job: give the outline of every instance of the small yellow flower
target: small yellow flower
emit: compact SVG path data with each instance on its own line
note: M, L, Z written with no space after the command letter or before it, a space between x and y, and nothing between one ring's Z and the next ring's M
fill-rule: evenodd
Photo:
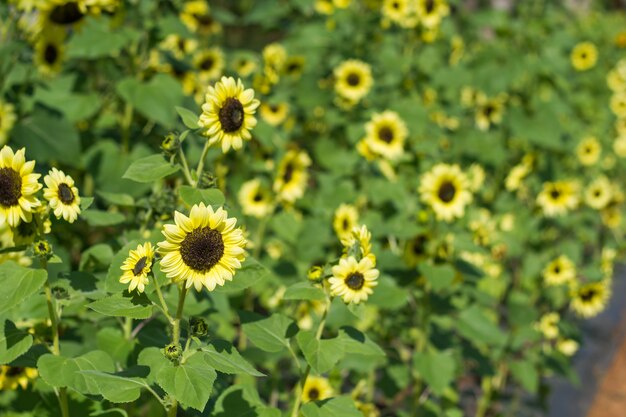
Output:
M36 368L21 367L4 365L0 365L0 391L15 390L19 387L25 390L31 382L32 383L38 376L38 372Z
M594 164L599 160L602 149L600 144L598 140L594 137L586 137L579 143L576 149L576 153L581 164L586 166L590 166Z
M185 2L180 15L180 19L190 31L206 36L220 33L222 30L221 24L213 18L210 12L209 3L203 0L194 0Z
M562 339L557 342L556 347L559 352L566 356L573 356L577 352L579 348L579 343L572 339Z
M366 135L365 140L369 149L373 152L379 154L388 159L395 160L402 156L404 149L404 144L408 134L407 126L397 113L388 110L381 113L375 113L370 121L365 125Z
M622 92L618 92L613 94L610 100L610 106L611 110L617 117L622 118L626 118L626 91Z
M610 281L603 280L605 281L594 282L583 284L579 284L574 287L571 292L571 302L570 306L573 311L581 317L588 318L595 316L605 309L611 293Z
M292 203L303 196L307 186L309 176L307 169L311 164L311 159L305 151L289 150L285 155L278 165L278 172L274 182L273 189L277 193L279 200Z
M244 214L259 218L263 218L272 213L273 209L272 198L270 190L263 186L260 179L254 179L243 183L238 194L238 199Z
M25 161L25 149L23 148L14 153L10 147L4 146L0 151L0 226L7 224L12 227L16 227L21 221L30 222L32 218L32 213L42 204L34 195L43 187L38 181L40 174L34 174L35 161Z
M289 105L283 102L276 104L269 104L263 103L260 107L260 114L264 121L269 124L273 126L277 126L284 122L287 117L289 113Z
M200 81L205 83L219 78L222 74L224 67L224 55L222 51L219 47L214 47L196 52L193 58L193 63L198 72L198 77Z
M334 230L339 239L343 242L348 240L352 233L353 228L357 226L358 224L359 215L357 209L353 205L345 204L341 204L336 210L334 214L333 225Z
M598 57L598 52L596 47L593 43L589 42L583 42L576 45L572 51L570 57L572 65L577 71L585 71L590 69L594 67L597 61Z
M429 171L422 175L421 182L418 190L420 194L421 200L428 204L433 209L438 220L450 222L456 218L460 218L464 216L465 210L465 206L471 202L473 198L469 188L469 181L458 165L441 164L437 164Z
M145 291L145 287L149 282L148 275L151 270L154 257L154 250L150 242L146 242L145 244L139 244L135 250L130 250L128 258L124 262L121 267L123 273L119 280L123 284L129 284L128 292L136 290L141 293Z
M338 95L352 103L356 103L366 96L372 87L373 81L370 65L358 60L351 59L343 62L334 70L335 82L335 90Z
M318 401L323 400L329 398L333 396L333 391L331 386L329 382L326 378L314 376L308 376L305 382L302 392L302 402L305 403L313 401Z
M587 205L597 210L600 210L606 207L610 202L613 197L613 187L608 178L604 176L600 176L587 186L585 190L584 198Z
M560 318L559 314L555 312L551 312L546 314L542 316L536 327L543 334L546 339L553 339L557 338L559 334L559 330L558 325Z
M547 182L543 184L543 189L537 197L537 203L541 208L545 216L550 217L560 216L577 207L579 202L579 187L577 182L571 181L563 181Z
M72 178L56 168L52 168L48 174L44 179L47 188L44 189L44 196L49 202L50 207L57 218L62 218L72 224L81 212L80 205L81 200Z
M576 278L576 268L573 262L565 255L561 255L552 261L544 268L543 273L544 280L547 285L559 285L571 282Z
M379 275L379 271L375 267L375 258L371 254L358 261L353 257L341 258L338 265L332 267L333 276L328 281L331 287L331 291L334 296L341 296L344 302L357 304L362 301L366 301L369 295L373 294L373 288L378 284L377 279Z

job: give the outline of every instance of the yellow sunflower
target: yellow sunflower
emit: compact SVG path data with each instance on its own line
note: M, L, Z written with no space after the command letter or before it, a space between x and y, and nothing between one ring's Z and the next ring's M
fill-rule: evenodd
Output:
M357 209L353 205L345 204L341 204L336 210L334 214L333 224L333 228L342 243L348 239L351 236L353 228L357 226L359 215Z
M337 67L334 70L335 83L334 87L337 94L352 103L355 103L361 100L372 88L373 82L370 65L358 60L351 59L343 62Z
M570 57L571 63L574 68L578 71L585 71L590 69L594 67L597 61L598 57L598 51L596 47L593 43L589 42L583 42L576 45L572 51Z
M198 44L197 40L189 38L186 38L176 34L170 34L159 44L159 48L170 53L177 59L182 60L187 55L194 52L197 48Z
M149 241L144 244L139 244L135 250L130 250L127 258L121 266L123 273L119 280L123 284L129 284L128 292L132 292L136 289L140 293L145 291L145 287L149 282L148 275L151 270L154 257L154 250L152 245Z
M291 203L302 197L307 186L309 176L307 169L311 164L311 159L305 151L289 150L278 165L278 172L273 185L273 189L277 193L279 200Z
M383 0L381 8L382 15L386 18L402 27L410 27L415 25L417 16L415 6L415 0Z
M379 271L375 267L375 257L371 254L358 261L352 256L340 259L339 264L332 267L333 276L328 281L330 285L333 296L341 296L344 302L357 304L362 301L366 301L369 295L373 294L373 288L378 284L377 279L379 275Z
M617 117L622 118L626 118L626 91L624 92L618 92L613 94L610 100L610 109Z
M358 244L358 248L362 257L366 257L371 254L372 245L371 244L371 233L365 224L360 226L354 226L351 232L342 242L345 250L344 253L350 251L348 250Z
M600 176L588 185L584 194L585 203L589 206L597 210L600 210L606 207L611 201L613 197L613 187L609 179L604 176Z
M602 210L601 214L601 218L604 225L611 229L616 229L620 227L622 222L622 214L620 210L617 206L612 205Z
M304 56L289 56L286 60L283 67L283 73L293 78L299 78L302 74L304 70L304 66L306 61Z
M504 111L505 96L503 95L493 98L488 98L483 95L479 95L475 115L475 123L479 130L484 131L488 130L490 126L500 124L502 120Z
M622 134L615 139L613 143L613 150L618 157L622 158L626 158L626 135Z
M469 181L470 185L470 191L475 192L480 190L485 180L486 176L485 170L480 164L474 163L469 167L468 176Z
M270 190L263 185L259 179L254 179L243 183L238 194L238 199L244 214L259 218L265 217L272 213L273 210L272 197Z
M257 67L257 62L253 56L245 55L240 55L234 60L232 64L232 68L242 77L247 77L255 71Z
M428 255L427 248L428 250L429 235L425 233L422 233L409 240L405 244L404 251L404 255L403 257L408 266L413 267L417 266L417 264L426 259Z
M162 271L174 282L186 281L186 288L193 286L199 292L204 285L209 291L213 291L215 287L224 285L225 281L231 281L237 269L241 268L241 264L245 257L244 249L246 241L240 228L235 228L237 218L227 218L227 212L220 207L214 211L212 207L201 204L192 206L189 218L176 210L174 217L176 224L165 224L162 232L165 237L164 241L158 243L158 251L163 257L160 262Z
M556 312L551 312L542 316L536 326L537 330L538 330L543 334L546 339L554 339L558 337L559 331L558 324L560 320L560 315Z
M515 191L519 189L522 184L523 179L530 173L531 169L531 164L521 163L514 166L511 170L507 176L505 180L505 186L508 191Z
M219 78L222 74L224 66L224 55L222 51L219 47L214 47L209 49L201 50L195 54L193 60L194 67L198 70L198 76L201 82L207 82Z
M393 160L398 159L404 153L404 145L408 132L404 122L394 111L385 111L382 113L375 113L370 121L366 124L366 137L365 139L370 150L383 156L388 159Z
M194 0L192 1L188 1L184 4L183 9L180 14L180 19L189 30L200 35L210 35L220 33L222 29L222 25L211 16L209 5L207 1L203 0Z
M572 339L562 339L557 342L556 347L559 352L566 356L572 356L578 351L579 347L579 343Z
M240 79L236 81L231 77L223 77L214 87L209 86L206 95L206 101L202 108L202 114L199 120L199 126L205 129L204 134L208 139L210 144L221 142L222 150L225 154L231 147L237 151L242 148L243 140L251 140L250 130L256 126L257 122L254 114L260 103L254 96L254 89L245 89Z
M4 102L0 99L0 145L4 145L8 139L8 135L15 123L16 117L14 107L11 103Z
M318 401L323 400L329 398L333 396L333 390L328 380L324 377L312 376L309 375L306 380L301 394L302 402L305 403L313 401Z
M439 26L443 17L447 16L449 13L449 6L445 0L417 0L416 8L421 24L425 27L431 29Z
M284 122L287 117L289 113L289 105L284 102L274 104L270 104L262 103L259 109L260 114L264 121L269 124L273 126L277 126Z
M272 43L265 46L262 53L264 64L264 73L270 83L271 84L275 84L279 81L280 75L283 71L287 58L287 52L285 48L278 43Z
M42 203L34 196L43 186L37 181L41 175L33 173L35 165L35 161L25 161L25 149L23 148L14 153L11 147L5 146L0 150L0 225L7 223L10 227L15 227L19 224L20 219L29 223L32 218L32 212Z
M47 0L49 1L39 2L38 6L40 13L40 25L44 28L48 28L56 26L66 26L79 24L84 18L86 14L86 5L84 0L79 0L75 1L69 0Z
M574 263L565 255L561 255L549 263L543 270L543 275L545 283L550 286L557 285L561 285L573 281L576 276L576 268Z
M451 222L455 217L460 218L464 216L465 206L472 201L472 195L469 189L469 181L458 165L441 164L436 165L429 171L422 175L421 182L418 190L422 200L434 210L437 219Z
M31 382L35 380L38 376L38 372L36 368L21 367L5 365L0 365L0 391L15 390L19 387L25 390Z
M571 301L570 308L581 317L588 318L595 316L604 310L610 297L611 292L610 281L604 281L585 283L587 284L579 284L574 287L571 292Z
M65 32L62 28L57 30L46 30L41 34L35 44L34 62L39 72L45 76L52 76L60 72L61 70L65 54L65 45L64 47Z
M545 216L550 217L560 216L577 207L579 202L579 187L577 182L571 181L563 181L547 182L543 184L543 188L537 198L537 203L541 208Z
M586 137L579 143L576 149L576 153L578 158L582 165L589 166L593 165L599 160L602 149L600 144L598 140L594 137Z
M57 218L62 218L72 224L81 212L80 205L81 200L72 178L56 168L52 168L49 172L47 176L44 177L44 181L47 187L44 190L44 196L49 202L50 207Z

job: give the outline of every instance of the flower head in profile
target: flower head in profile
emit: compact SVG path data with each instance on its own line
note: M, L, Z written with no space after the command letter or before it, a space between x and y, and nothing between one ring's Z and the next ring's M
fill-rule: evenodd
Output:
M44 189L44 196L49 202L50 207L57 218L62 218L72 224L81 212L80 205L81 200L72 178L56 168L52 168L49 173L43 178L47 188Z
M594 67L597 61L598 57L598 51L596 47L593 43L589 42L583 42L576 45L573 49L570 56L571 63L574 68L578 71L585 71L590 69Z
M323 400L329 398L333 396L333 390L329 382L326 378L318 376L313 376L309 375L306 380L302 392L302 402L305 403L313 401L318 401Z
M225 154L231 147L236 150L241 149L243 144L243 140L251 140L250 130L256 126L257 121L254 115L260 102L254 98L254 89L245 89L242 82L231 77L223 77L214 87L209 86L206 94L205 103L202 107L203 112L200 117L198 123L201 128L205 129L203 133L208 139L210 144L221 143L222 150Z
M432 207L438 220L450 222L455 218L460 218L464 216L465 210L465 206L472 201L472 194L469 190L470 185L467 176L463 173L458 165L441 164L437 164L429 171L423 174L419 188L421 199Z
M129 284L128 292L132 292L136 289L140 293L145 291L145 286L149 283L148 275L151 270L154 257L154 250L152 245L149 241L143 244L139 244L135 250L130 250L128 257L121 266L123 273L119 281L123 284Z
M173 282L185 282L186 288L194 287L198 292L204 287L211 291L231 280L245 258L245 249L246 240L241 229L235 227L237 218L228 218L228 213L220 207L216 211L210 206L201 204L192 206L189 217L177 211L174 216L175 224L165 224L162 232L166 239L158 244L158 251L163 257L160 262L161 269Z
M303 196L306 189L309 176L308 173L308 168L311 164L311 159L305 151L289 150L278 165L278 171L273 185L273 189L277 194L279 200L292 203Z
M35 196L36 192L40 190L42 186L38 181L40 174L33 173L35 165L35 161L25 161L25 149L23 148L15 152L9 146L4 146L0 151L0 226L6 224L12 227L16 227L21 221L30 222L32 218L32 212L42 204Z
M338 265L332 267L333 276L329 280L331 291L334 296L341 296L344 302L357 304L367 300L368 296L372 294L374 288L378 283L377 279L379 275L379 271L375 268L375 257L371 254L364 257L359 261L353 256L345 258L341 258Z

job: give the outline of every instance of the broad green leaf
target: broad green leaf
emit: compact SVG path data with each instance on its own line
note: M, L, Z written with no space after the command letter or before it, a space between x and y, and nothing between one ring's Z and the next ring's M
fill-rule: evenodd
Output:
M146 366L151 370L146 378L149 384L157 383L157 376L161 369L170 365L170 361L165 357L162 350L155 347L149 347L142 350L139 354L137 361L138 364L142 366Z
M450 287L453 282L456 273L453 267L449 265L433 265L426 263L419 265L419 269L422 274L430 284L432 289L437 292Z
M142 183L149 183L170 175L176 172L181 168L177 165L173 165L168 162L159 153L141 158L132 162L124 174L122 178L128 179Z
M125 78L118 83L116 89L120 96L146 118L161 124L166 127L173 127L176 122L176 113L172 110L176 105L180 104L183 98L183 94L181 86L179 82L170 76L165 74L157 74L149 81L143 81L133 78Z
M33 341L33 336L19 329L17 329L14 323L7 319L0 323L0 365L6 364L14 360L28 351L32 345Z
M81 212L80 216L85 219L90 226L98 227L113 226L122 223L126 220L125 216L121 213L117 212L112 212L101 210L93 209L89 209Z
M363 415L356 407L353 399L345 396L337 397L324 401L310 402L304 405L301 410L302 417L363 417Z
M509 367L512 375L522 386L525 389L532 393L536 393L538 389L540 379L539 374L534 364L530 361L518 360L510 363Z
M407 289L398 286L393 278L388 275L381 275L378 280L379 284L374 288L374 292L368 299L368 303L384 309L393 310L399 310L407 303L409 298Z
M453 380L456 368L456 364L452 352L444 352L434 351L432 352L415 353L413 360L414 367L425 381L434 393L441 395L443 392Z
M199 129L198 122L198 115L190 110L182 107L176 106L175 108L181 119L184 125L190 129Z
M95 386L99 394L103 396L105 399L114 403L125 403L135 401L140 397L140 392L142 387L146 387L146 383L140 378L134 377L130 378L121 375L92 370L79 371L84 376L89 379Z
M343 343L345 353L350 353L366 355L384 356L385 352L374 342L364 334L364 333L353 327L345 326L340 329L338 337Z
M215 292L222 293L232 293L241 291L256 284L264 278L270 273L269 269L250 256L243 263L241 268L235 274L232 281L227 281L222 287L216 287Z
M42 287L46 280L48 275L46 270L40 269L34 269L23 267L12 261L6 261L0 265L0 288L3 288L0 292L0 313L4 312L13 307L21 303L27 298L36 293Z
M157 375L157 382L171 397L179 401L180 404L185 407L190 407L200 411L204 409L210 397L213 388L213 384L217 376L216 371L203 359L202 355L192 355L185 363L175 366L171 363L161 369Z
M286 316L276 313L266 317L253 313L244 311L240 311L239 315L241 320L243 331L253 344L262 350L269 352L277 352L281 351L289 346L289 339L297 329L294 322Z
M211 414L212 417L280 417L281 413L278 409L266 407L258 396L257 389L250 384L239 384L230 387L223 391L217 400L215 405L214 414Z
M127 194L123 193L116 193L103 191L99 191L96 193L106 201L111 204L122 206L135 206L135 201L133 197Z
M331 339L321 340L317 340L313 331L300 331L296 337L299 345L304 355L307 362L315 372L321 374L330 371L335 365L344 355L344 343L342 338L338 337Z
M133 349L135 345L134 341L130 341L125 337L120 329L113 327L105 327L96 334L97 345L99 349L106 352L116 361L122 364L126 363L127 357Z
M79 266L79 270L84 270L88 266L92 265L103 266L110 264L111 260L113 256L113 252L111 248L108 244L96 244L83 251L80 261Z
M127 317L137 319L146 319L152 315L153 306L144 294L138 294L134 291L132 295L127 294L117 294L100 299L89 304L86 306L93 310L104 315L122 317Z
M506 340L506 336L500 327L489 319L481 310L478 306L474 305L463 311L459 315L457 323L457 327L460 333L476 345L480 347L486 344L500 346L504 344Z
M86 18L84 26L71 37L67 45L68 57L75 58L82 58L91 59L101 57L106 57L117 56L121 50L136 38L138 34L127 27L121 26L114 29L110 28L111 24L110 20L101 17L97 19L93 18Z
M212 340L208 346L202 348L202 356L206 363L218 371L229 374L247 374L259 377L265 375L258 371L248 362L243 358L235 347L226 341L220 340Z
M196 204L203 203L206 205L219 206L223 205L225 201L225 198L222 192L218 189L199 189L189 186L184 185L179 188L179 194L181 198L187 205L192 206Z
M42 355L37 362L37 367L40 375L46 383L54 387L69 387L83 394L91 394L95 395L99 393L97 385L89 378L80 372L86 370L94 370L106 372L115 372L115 366L112 359L105 352L96 350L75 358L70 358L49 354Z
M319 288L314 286L308 282L299 282L288 287L284 294L283 299L288 300L325 300L325 294L323 290Z

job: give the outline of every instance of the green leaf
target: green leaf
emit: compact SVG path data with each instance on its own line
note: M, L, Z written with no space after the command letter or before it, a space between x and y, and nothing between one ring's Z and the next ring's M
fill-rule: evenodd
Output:
M75 358L70 358L49 354L45 354L40 357L37 363L37 367L40 375L46 383L54 387L69 387L83 394L90 394L95 395L99 393L97 385L88 377L80 372L86 370L94 370L106 372L115 372L115 366L113 361L105 352L96 350Z
M368 303L384 309L393 310L400 310L408 301L408 290L398 286L394 279L388 275L383 275L378 279L379 284L374 288L374 292L368 299Z
M304 355L307 362L315 372L320 374L330 371L344 355L344 342L342 338L338 337L331 339L321 340L317 340L313 331L300 331L296 337L299 345Z
M177 400L183 407L190 407L200 411L204 409L209 399L213 388L213 384L217 376L216 371L203 359L202 355L193 355L185 362L176 367L171 363L161 369L157 375L157 382L170 396Z
M85 219L90 226L99 227L112 226L125 222L125 217L122 213L116 212L110 212L101 210L93 209L89 209L81 212L80 216Z
M459 315L457 323L457 327L461 335L465 337L480 348L486 344L501 346L506 342L506 336L502 330L484 314L478 306L474 305L463 311Z
M425 263L419 266L420 271L430 284L432 289L437 292L449 288L454 280L456 272L452 266L448 265L433 265Z
M222 192L218 189L199 189L186 185L184 185L179 188L179 194L181 198L187 205L192 206L196 204L203 203L206 205L217 206L221 206L225 203L225 198Z
M73 58L82 58L91 59L101 57L117 56L122 49L133 41L139 34L123 26L111 29L110 20L101 17L97 19L86 18L84 26L71 37L67 45L68 53L68 57Z
M510 363L510 368L512 376L522 385L522 387L532 393L537 393L538 388L539 384L539 374L535 366L532 362L528 361L521 360L517 360Z
M126 294L117 294L97 300L86 306L97 312L107 316L126 317L137 319L145 319L151 316L153 308L152 304L144 294L138 294L134 291L132 295Z
M146 366L150 368L150 372L147 376L146 379L149 384L157 383L157 376L162 369L170 365L170 361L165 357L161 349L154 347L149 347L144 349L140 352L138 356L137 363L142 366Z
M179 82L170 76L165 74L157 74L151 80L147 82L132 78L126 78L122 80L117 84L116 89L119 95L127 102L137 109L138 112L148 119L161 124L165 127L173 127L176 122L176 118L175 114L172 110L176 105L180 104L183 98L182 88Z
M223 340L212 340L208 346L202 348L203 358L210 366L221 372L229 374L247 374L259 377L266 375L256 370L250 363L245 360L234 346L228 342Z
M114 403L125 403L135 401L140 397L142 387L147 387L146 383L140 378L135 377L131 378L119 375L92 370L79 371L84 376L90 380L96 388L98 394L102 395L105 399Z
M106 327L100 330L99 330L96 336L97 345L99 349L108 353L113 359L119 363L126 363L127 357L133 349L135 344L133 341L130 341L125 337L120 329L112 327Z
M194 130L199 128L198 121L198 116L192 111L182 107L176 106L175 108L182 120L184 125L190 129L194 129Z
M232 293L241 291L254 285L269 275L270 271L256 260L252 257L248 257L242 264L242 268L238 270L234 276L232 281L227 281L224 286L218 287L213 292L222 293Z
M21 303L27 298L36 293L42 287L46 280L48 275L46 270L40 269L34 269L23 267L12 261L6 261L0 265L0 288L3 288L0 292L0 314Z
M343 326L339 332L339 338L343 343L345 353L350 353L377 356L385 356L385 352L374 342L363 333L357 329L349 326Z
M456 364L452 352L445 352L434 351L430 352L415 353L413 360L414 367L425 381L434 393L441 395L453 380L456 368Z
M274 408L266 407L261 400L258 395L256 387L249 384L238 384L230 387L223 391L218 399L217 399L212 417L281 417L280 411Z
M133 197L127 194L123 193L116 193L103 191L99 191L96 193L106 201L111 204L122 206L135 206L135 201Z
M323 290L319 288L314 286L308 282L299 282L288 287L284 294L283 299L288 300L321 300L325 299L325 294Z
M7 319L4 321L0 327L0 366L11 362L28 351L32 345L33 341L33 336L17 328L14 323Z
M337 397L324 401L309 402L302 407L301 414L305 417L363 417L363 415L356 407L354 402L351 398L344 396Z
M253 343L259 348L267 352L279 352L289 346L289 338L293 336L297 327L293 321L287 317L281 314L273 314L269 317L265 317L254 313L243 311L239 312L243 330L247 337Z
M124 174L122 178L133 180L133 181L143 183L149 183L177 172L181 168L177 165L171 164L164 159L162 155L156 154L141 158L132 162Z

